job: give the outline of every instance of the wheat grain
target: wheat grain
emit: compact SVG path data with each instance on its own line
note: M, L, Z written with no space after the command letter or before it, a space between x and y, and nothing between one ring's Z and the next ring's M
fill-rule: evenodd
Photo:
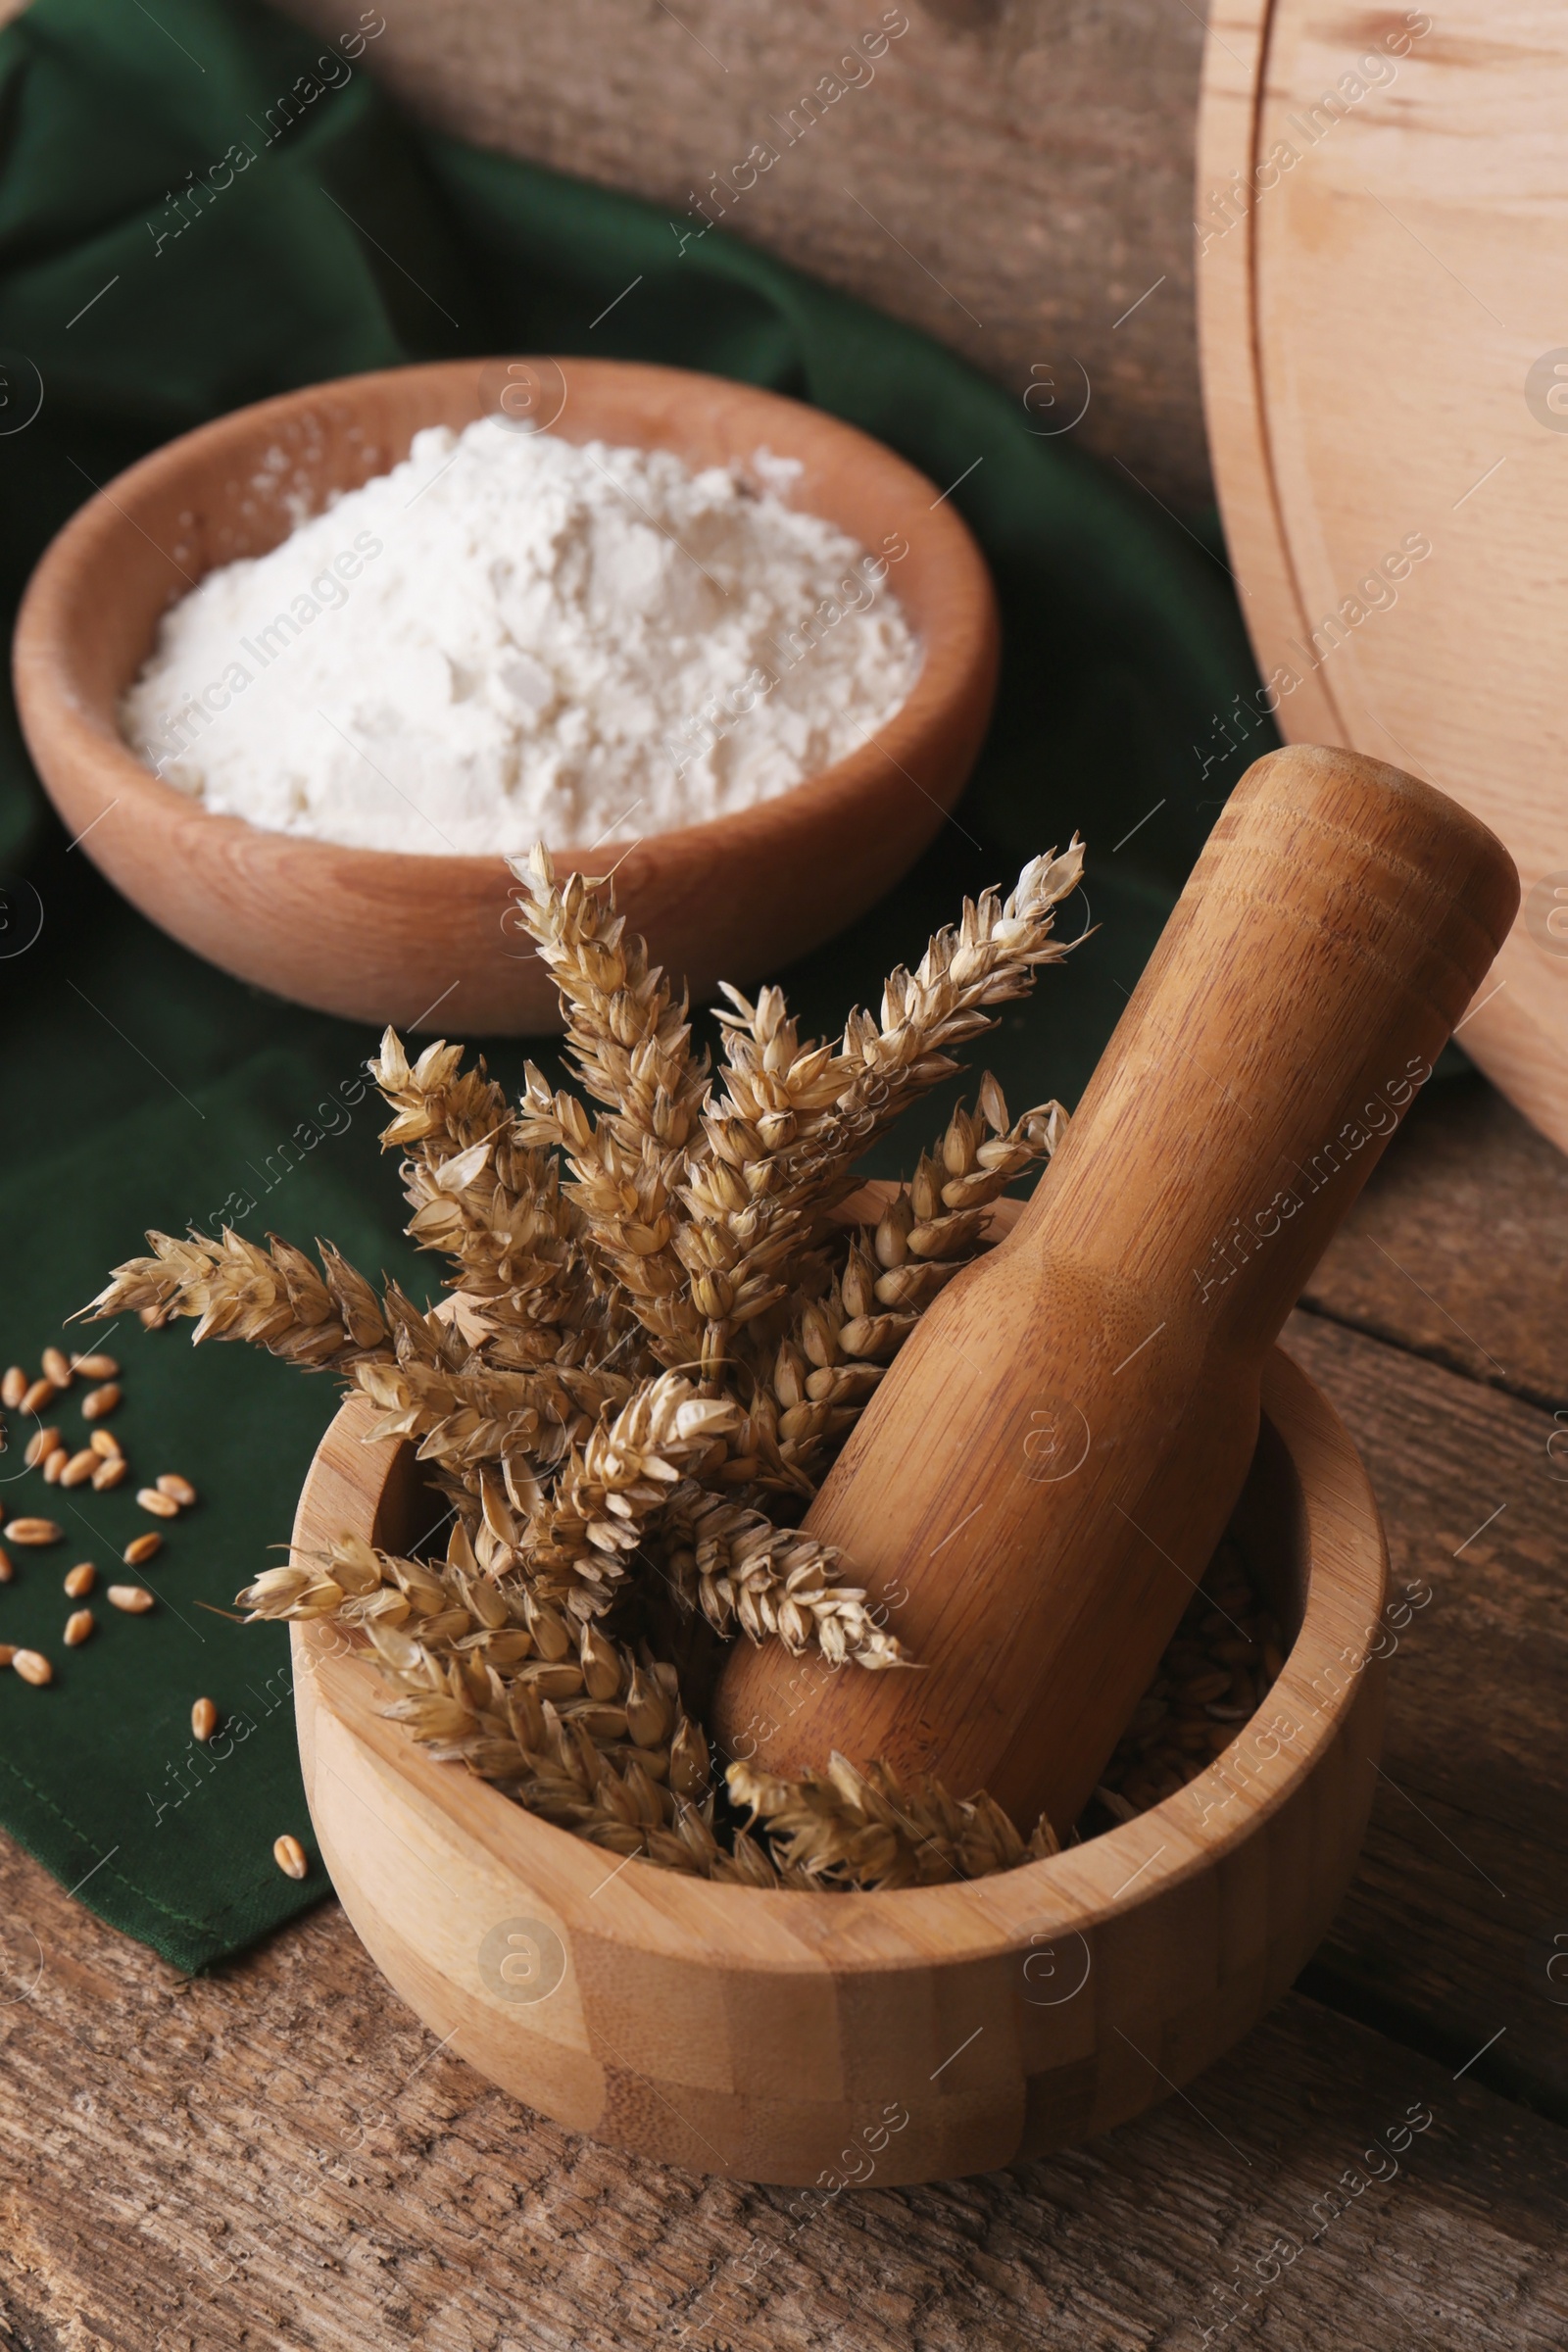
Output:
M219 1717L215 1703L208 1696L197 1697L192 1706L190 1719L193 1738L205 1743L212 1738L217 1728Z
M158 1475L155 1481L156 1490L166 1497L173 1501L177 1508L193 1507L197 1500L196 1491L189 1481L175 1473L166 1472Z
M53 1681L53 1667L47 1656L31 1648L20 1647L14 1650L11 1657L12 1668L24 1682L35 1687L44 1687Z
M284 1874L295 1880L303 1880L307 1875L309 1866L307 1854L297 1838L285 1834L275 1839L272 1850L275 1863Z
M93 1389L82 1400L81 1409L83 1420L95 1421L104 1417L117 1408L122 1400L122 1392L117 1383L110 1382Z
M73 1598L82 1598L92 1591L96 1580L96 1568L92 1562L80 1562L68 1571L64 1579L63 1588L67 1596Z
M1104 1807L1112 1821L1137 1814L1178 1792L1222 1751L1261 1704L1282 1664L1277 1622L1260 1601L1239 1549L1229 1539L1220 1545L1104 1771L1097 1799L1116 1799Z
M15 1410L21 1406L29 1385L27 1374L22 1366L14 1365L7 1369L0 1379L0 1403L6 1410Z
M23 1516L6 1523L4 1531L7 1541L25 1546L45 1546L60 1541L63 1532L58 1524L46 1518L35 1516Z
M68 1618L64 1631L64 1642L67 1646L78 1646L87 1641L94 1630L95 1622L91 1609L81 1609L73 1612Z
M112 1606L122 1613L143 1614L151 1610L154 1604L154 1594L142 1586L116 1584L106 1588L106 1597Z

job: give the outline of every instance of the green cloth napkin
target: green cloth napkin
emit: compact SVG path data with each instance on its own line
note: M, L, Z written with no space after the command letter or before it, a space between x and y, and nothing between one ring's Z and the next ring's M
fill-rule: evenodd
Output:
M1078 1095L1226 790L1270 736L1261 727L1221 760L1222 718L1257 682L1225 573L1200 539L1054 438L1005 390L923 337L715 232L681 248L663 216L638 202L440 137L404 120L373 87L377 12L331 43L225 0L159 0L158 10L40 0L0 37L0 591L12 605L48 538L84 497L141 454L224 410L311 380L450 355L552 350L667 362L751 380L815 403L893 444L953 495L986 551L1002 595L1007 656L995 727L969 796L916 872L860 925L783 978L811 1024L830 1030L974 890L1080 827L1090 841L1088 896L1067 908L1067 931L1099 926L1073 961L1007 1016L988 1054L1014 1105ZM118 1492L48 1490L22 1465L18 1415L0 1468L5 1516L49 1509L68 1533L51 1550L12 1550L18 1573L0 1592L0 1640L46 1649L57 1677L44 1690L0 1674L0 1823L101 1916L190 1970L230 1955L326 1890L319 1858L296 1885L270 1859L280 1832L311 1841L295 1754L285 1636L218 1614L286 1540L298 1488L337 1392L235 1347L189 1354L185 1326L149 1336L130 1318L105 1342L123 1366L125 1400L115 1421L135 1472ZM42 801L7 706L0 727L0 983L6 1006L0 1201L0 1361L29 1365L148 1227L209 1229L234 1193L255 1201L240 1229L333 1238L357 1264L433 1294L443 1269L410 1250L362 1069L373 1033L280 1003L194 960L117 900ZM120 1616L101 1601L125 1542L148 1525L131 1490L165 1468L184 1472L202 1494L142 1576L159 1596L149 1616ZM100 1570L94 1638L66 1651L63 1570L89 1557ZM897 1174L946 1113L936 1105L880 1149L876 1171ZM188 1735L191 1702L211 1696L226 1729L205 1751ZM11 1923L0 1999L18 1990L32 1947ZM491 1063L513 1082L526 1048L497 1045ZM51 1416L80 1444L77 1395Z

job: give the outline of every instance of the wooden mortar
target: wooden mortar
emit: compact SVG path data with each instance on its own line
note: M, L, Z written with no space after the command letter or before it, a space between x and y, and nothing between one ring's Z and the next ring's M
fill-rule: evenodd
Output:
M1296 1977L1344 1898L1370 1811L1397 1603L1386 1609L1386 1557L1376 1504L1349 1436L1306 1375L1276 1349L1263 1366L1261 1436L1232 1528L1290 1645L1285 1667L1259 1713L1189 1787L1128 1824L1055 1857L985 1881L881 1893L773 1892L711 1885L614 1857L525 1812L458 1765L435 1763L384 1710L393 1694L362 1649L329 1625L292 1628L300 1753L315 1830L339 1897L376 1964L447 2050L556 2121L646 2158L735 2180L883 2186L991 2170L1110 2129L1188 2082L1247 2033ZM302 1494L293 1541L308 1555L348 1532L408 1551L438 1516L408 1443L362 1441L375 1408L352 1398L327 1430ZM1004 1230L1018 1204L1001 1202L992 1217Z

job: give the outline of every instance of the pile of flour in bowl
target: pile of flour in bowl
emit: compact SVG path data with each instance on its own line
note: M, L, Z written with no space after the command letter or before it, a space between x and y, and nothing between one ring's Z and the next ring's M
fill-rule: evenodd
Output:
M671 453L568 442L484 418L458 435L443 426L418 432L406 461L298 525L270 554L215 570L165 616L154 653L121 708L129 748L207 808L271 829L351 845L416 853L518 854L540 839L559 849L646 835L729 812L781 793L856 749L907 698L921 654L890 584L908 544L896 534L869 553L829 522L782 501L799 466L760 450L746 469L692 472Z

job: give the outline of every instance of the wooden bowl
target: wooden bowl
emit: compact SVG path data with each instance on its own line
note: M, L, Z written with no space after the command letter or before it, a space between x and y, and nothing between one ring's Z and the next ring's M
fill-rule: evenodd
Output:
M236 412L177 440L124 472L68 522L41 560L24 597L15 641L16 689L28 750L69 832L134 905L186 946L237 976L328 1012L417 1028L429 1014L470 1036L559 1027L556 993L530 946L508 922L514 884L501 857L407 855L300 839L215 814L153 774L120 740L116 707L151 651L163 612L212 567L270 550L288 534L301 494L312 511L403 459L416 430L514 410L519 380L552 430L570 440L669 448L693 466L748 461L760 446L803 466L789 498L875 549L897 533L908 543L888 578L923 647L923 667L906 704L858 751L789 792L751 809L629 844L550 844L564 865L615 866L618 906L699 997L775 967L828 939L894 884L923 849L962 789L988 721L998 663L998 614L985 564L960 517L924 477L874 440L818 411L743 384L659 367L574 359L524 363L465 361L370 373L298 391Z
M643 2156L691 2170L781 2183L907 2182L990 2170L1111 2128L1189 2081L1244 2034L1290 1984L1325 1932L1350 1878L1369 1811L1385 1703L1380 1630L1388 1567L1377 1507L1348 1432L1305 1374L1276 1350L1265 1373L1263 1433L1233 1529L1293 1641L1285 1668L1259 1714L1200 1778L1137 1820L1055 1857L979 1882L883 1894L772 1892L707 1885L609 1855L530 1816L458 1766L433 1763L382 1710L388 1688L333 1627L294 1628L296 1708L304 1775L319 1845L350 1920L388 1980L448 2048L555 2120ZM402 1549L436 1517L406 1443L363 1441L373 1408L351 1399L324 1436L301 1498L293 1542L310 1553L350 1530Z

